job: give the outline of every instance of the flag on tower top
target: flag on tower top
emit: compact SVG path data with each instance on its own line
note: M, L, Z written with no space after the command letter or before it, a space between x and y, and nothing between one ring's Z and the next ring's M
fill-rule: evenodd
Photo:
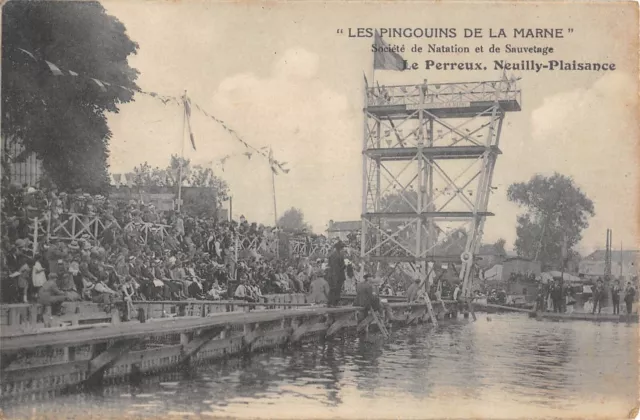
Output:
M391 51L392 49L381 37L377 30L375 32L375 41L374 64L374 70L389 70L404 71L404 59L398 53Z

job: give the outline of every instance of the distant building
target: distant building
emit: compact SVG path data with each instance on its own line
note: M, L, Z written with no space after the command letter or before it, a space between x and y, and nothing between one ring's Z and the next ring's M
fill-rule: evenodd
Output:
M501 263L508 257L505 253L496 249L496 247L492 244L482 244L476 256L477 261L476 262L480 267L485 269Z
M343 241L348 241L348 235L351 234L357 233L361 230L362 222L360 221L343 221L335 222L332 220L330 220L327 230L327 237L330 239L339 239Z
M614 278L619 278L622 276L624 279L629 280L639 275L638 265L640 262L640 250L611 250L611 273ZM605 250L597 250L579 262L579 276L588 279L597 279L605 276Z
M141 202L147 204L153 204L157 210L164 211L168 211L175 210L177 205L177 187L152 187L140 188L117 185L110 188L109 198L113 200ZM183 205L190 200L194 200L198 197L203 195L203 189L210 193L211 187L190 187L184 186L182 189L182 195ZM219 217L224 220L228 219L228 212L218 210ZM211 203L212 207L216 206L216 199L215 194L211 198Z
M500 283L508 281L511 277L512 273L522 275L529 278L532 274L537 277L541 274L541 263L538 261L533 261L529 259L521 257L512 257L510 258L506 258L501 264L497 264L484 272L484 277L486 281Z
M124 186L112 186L109 195L110 199L118 201L129 201L133 200L137 202L142 202L146 204L153 204L157 210L164 211L174 210L175 206L176 195L171 187L154 188L153 191L138 190L137 188L131 188Z
M489 269L484 271L484 277L487 288L504 289L508 295L514 295L523 296L528 303L535 299L537 282L533 279L541 274L541 262L521 257L511 257L504 260L501 264L497 264Z

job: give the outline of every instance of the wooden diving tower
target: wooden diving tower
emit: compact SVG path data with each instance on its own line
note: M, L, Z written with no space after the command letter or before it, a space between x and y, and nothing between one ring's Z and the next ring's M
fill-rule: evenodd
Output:
M474 257L479 252L486 217L494 215L487 211L493 172L498 154L501 130L505 113L520 111L521 93L515 81L504 76L502 80L477 82L409 85L367 87L364 111L362 220L361 239L361 257L373 272L378 263L409 265L424 278L430 278L434 262L460 264L459 278L463 283L463 296L469 298ZM467 237L463 252L450 250L452 237L462 233Z

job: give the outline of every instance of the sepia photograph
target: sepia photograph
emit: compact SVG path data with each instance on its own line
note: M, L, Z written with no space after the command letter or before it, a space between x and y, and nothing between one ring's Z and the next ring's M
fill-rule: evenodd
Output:
M639 336L640 208L639 6L637 2L615 1L296 1L246 2L190 0L9 0L1 2L0 161L0 419L635 419L640 406Z

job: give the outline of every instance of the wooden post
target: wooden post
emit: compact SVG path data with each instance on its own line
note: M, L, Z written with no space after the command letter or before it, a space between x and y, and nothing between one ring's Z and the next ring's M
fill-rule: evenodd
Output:
M71 214L72 222L71 233L72 239L75 239L76 223L76 218L77 218L76 214Z
M35 256L38 246L38 225L39 219L40 218L36 217L32 220L34 220L34 225L33 242L32 255Z

